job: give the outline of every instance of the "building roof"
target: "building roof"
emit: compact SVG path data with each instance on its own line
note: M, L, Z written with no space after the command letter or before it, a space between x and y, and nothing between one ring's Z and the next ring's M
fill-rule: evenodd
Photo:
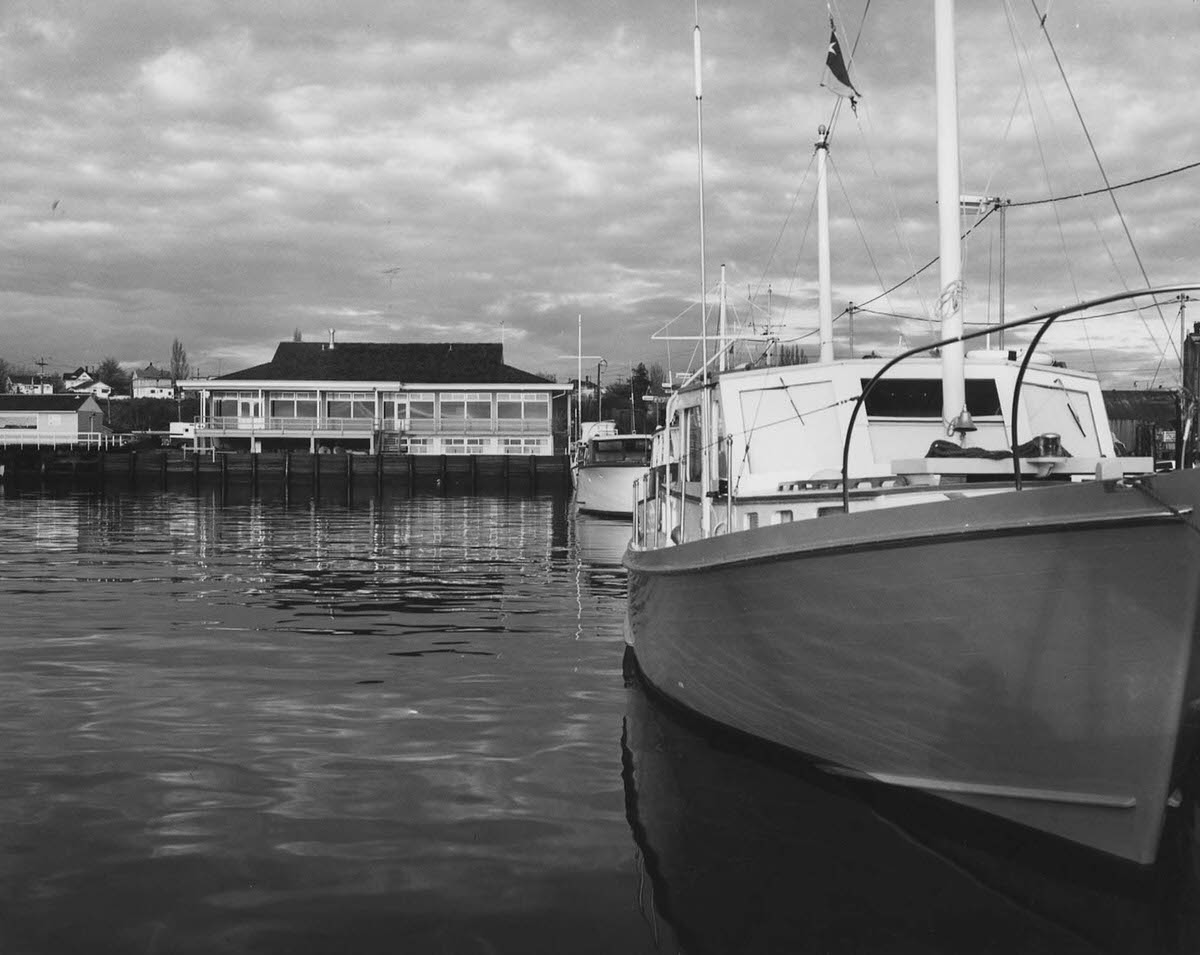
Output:
M144 379L171 379L170 372L158 368L151 363L142 369L135 369L132 375L133 378Z
M1175 426L1179 416L1176 391L1167 389L1145 389L1125 390L1107 390L1103 392L1106 413L1109 420L1116 421L1122 420L1147 422L1167 426Z
M0 395L0 412L77 412L90 402L98 409L100 408L92 394L55 394L51 395Z
M218 377L215 381L258 380L303 381L316 380L372 381L387 380L436 384L460 383L499 384L547 384L546 378L503 364L503 345L495 343L337 343L281 341L271 362Z

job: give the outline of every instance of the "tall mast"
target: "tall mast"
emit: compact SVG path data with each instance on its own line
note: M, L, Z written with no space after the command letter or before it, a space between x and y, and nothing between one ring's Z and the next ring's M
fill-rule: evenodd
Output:
M697 118L697 154L699 198L700 279L701 285L700 310L701 314L702 380L706 386L708 379L706 293L706 250L703 161L702 84L701 33L699 23L699 0L696 0L696 22L693 33L694 45L694 83Z
M710 450L707 445L709 435L710 408L707 329L707 295L704 199L702 114L702 82L701 33L699 23L699 0L695 0L696 22L693 34L694 42L694 71L697 118L697 151L699 195L700 269L701 293L700 301L702 357L701 375L702 387L700 406L702 443L700 448L688 448L687 453L701 455L700 532L702 538L708 536L711 526L710 506L708 496L710 470L709 465Z
M721 266L719 309L718 340L719 355L718 370L724 372L728 367L728 353L729 349L727 319L727 300L726 267L724 262Z
M819 332L820 354L819 359L823 364L834 360L829 229L829 218L826 163L828 148L828 131L823 124L819 129L820 138L816 144L818 179L818 267L819 289Z
M939 272L940 288L938 311L941 327L940 336L944 339L960 336L963 331L960 230L960 202L957 92L953 0L935 0L935 54L937 97L937 128L939 252ZM958 431L959 417L965 410L964 351L962 341L942 347L943 419L948 434Z
M582 440L582 409L583 389L582 366L582 316L580 312L578 316L577 347L577 407L576 414L577 418L576 441Z

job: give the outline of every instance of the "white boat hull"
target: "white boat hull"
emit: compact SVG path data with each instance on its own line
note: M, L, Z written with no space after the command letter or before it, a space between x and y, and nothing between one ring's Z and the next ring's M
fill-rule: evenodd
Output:
M834 770L932 793L1140 864L1154 860L1170 790L1178 773L1189 706L1200 690L1197 643L1200 541L1194 509L1200 502L1200 471L1156 477L1150 493L1093 482L798 522L625 555L629 576L627 635L644 676L664 694L711 719L808 755Z
M587 513L628 517L632 515L634 482L647 471L644 465L581 465L574 468L576 502L579 509Z

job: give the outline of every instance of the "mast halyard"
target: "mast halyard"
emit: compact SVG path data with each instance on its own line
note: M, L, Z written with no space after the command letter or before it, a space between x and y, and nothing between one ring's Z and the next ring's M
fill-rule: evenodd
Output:
M963 332L963 289L961 265L958 114L953 0L935 0L934 6L936 83L937 91L937 157L940 291L937 307L942 339L958 338ZM965 408L964 347L961 340L942 347L943 419L948 435L974 429Z

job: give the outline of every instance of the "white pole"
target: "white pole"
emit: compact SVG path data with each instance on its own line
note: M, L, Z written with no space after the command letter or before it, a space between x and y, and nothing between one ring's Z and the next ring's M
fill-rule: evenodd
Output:
M824 125L819 127L820 140L815 144L817 152L818 186L818 268L819 290L819 328L820 362L826 363L834 360L831 282L829 219L826 164L828 149L828 133Z
M939 224L939 257L940 292L938 306L942 339L960 336L963 330L960 231L960 201L957 96L953 0L935 0L935 59L937 83L937 140ZM963 342L942 347L943 419L949 434L953 431L952 424L965 407Z
M581 312L578 316L577 331L577 406L576 414L577 424L575 439L577 441L582 440L582 403L583 393L582 370L582 317Z
M707 303L706 255L705 238L703 158L702 109L702 82L701 33L699 23L699 0L695 0L696 24L694 30L694 65L695 95L697 114L697 149L699 197L700 267L701 295L700 299L701 321L702 364L701 374L703 390L700 404L702 448L688 449L688 454L699 453L701 462L700 513L700 531L702 539L708 536L711 524L707 494L709 473L709 449L703 444L709 440L709 403L708 382ZM681 516L681 525L686 521L685 516Z
M728 368L727 315L727 301L726 268L724 262L721 266L719 313L719 328L718 332L719 338L719 356L718 369L723 372Z

